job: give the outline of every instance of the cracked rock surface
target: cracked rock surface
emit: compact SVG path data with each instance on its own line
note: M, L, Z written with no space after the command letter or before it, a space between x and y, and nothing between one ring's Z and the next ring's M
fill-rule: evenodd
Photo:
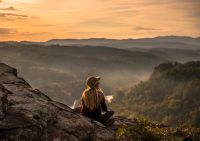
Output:
M129 121L115 117L113 120L115 120L113 125L109 127L106 127L99 123L81 115L81 114L73 112L73 110L66 105L52 100L47 96L38 90L31 87L24 79L17 76L17 70L0 62L0 141L110 141L115 140L115 132L117 128L121 125L128 124L134 124Z

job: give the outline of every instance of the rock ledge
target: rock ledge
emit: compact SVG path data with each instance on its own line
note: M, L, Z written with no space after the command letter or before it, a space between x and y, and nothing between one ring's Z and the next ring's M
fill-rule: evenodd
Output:
M31 87L24 79L17 76L17 70L5 64L0 63L0 140L3 141L91 141L110 141L115 140L115 133L116 129L122 125L134 124L131 121L118 117L114 117L114 123L111 127L106 127L99 123L81 115L82 114L74 113L72 109L65 105L61 103L52 100L47 96L38 90Z

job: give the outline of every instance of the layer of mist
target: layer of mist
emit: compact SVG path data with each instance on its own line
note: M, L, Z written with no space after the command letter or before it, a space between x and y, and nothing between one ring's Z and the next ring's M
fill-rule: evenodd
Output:
M95 75L99 75L103 78L100 83L106 95L110 95L113 90L133 85L142 80L147 79L152 70L153 66L165 61L167 60L163 58L155 55L154 55L137 51L137 52L105 47L85 47L51 46L33 45L29 45L23 46L16 45L14 46L6 46L0 48L0 61L8 64L17 68L19 72L19 75L24 77L34 87L39 89L49 95L53 99L67 104L72 105L74 100L80 98L81 94L85 87L85 81L88 76Z
M111 95L113 91L124 88L128 88L142 81L147 80L152 72L154 67L159 64L166 61L177 61L184 62L194 60L200 60L199 38L181 37L160 37L149 39L112 40L104 39L93 39L83 40L88 42L92 40L93 44L88 45L99 45L97 46L86 46L87 44L76 46L71 46L49 45L43 43L27 42L0 42L0 61L12 66L18 69L19 75L24 77L35 88L37 88L49 95L53 99L73 106L74 100L79 99L85 87L85 81L88 76L95 75L99 75L103 78L100 83L106 95ZM99 41L109 43L107 42L112 42L111 47L103 47ZM53 42L58 40L52 40L47 43L57 44ZM77 42L77 40L70 40L70 42ZM82 44L82 40L78 40L80 44ZM123 49L116 49L118 48L125 48ZM160 47L166 47L164 48L158 48ZM133 43L138 43L134 45ZM115 47L117 48L110 48Z

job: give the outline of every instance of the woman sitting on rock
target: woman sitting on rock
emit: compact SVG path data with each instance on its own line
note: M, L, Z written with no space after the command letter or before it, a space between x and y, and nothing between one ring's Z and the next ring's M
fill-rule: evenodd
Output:
M85 90L83 92L81 100L82 101L81 112L84 115L100 122L105 125L106 123L109 119L114 113L113 111L108 111L107 106L105 101L105 97L102 90L100 89L99 84L100 77L89 77L87 80L87 86ZM103 111L107 112L105 114L101 114L102 110Z

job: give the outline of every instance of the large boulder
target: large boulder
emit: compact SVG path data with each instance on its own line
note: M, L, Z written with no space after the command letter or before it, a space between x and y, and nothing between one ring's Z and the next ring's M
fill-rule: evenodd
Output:
M17 76L17 70L8 66L5 64L0 63L0 141L78 141L82 140L88 141L92 140L97 141L111 141L115 139L114 136L115 131L111 128L106 127L99 123L81 115L81 114L73 112L73 110L67 106L61 103L54 101L44 94L38 90L31 87L24 79Z
M108 126L105 126L98 122L88 118L74 111L68 106L58 102L54 101L46 95L36 89L33 89L24 79L17 76L17 70L8 66L5 64L0 63L0 141L111 141L115 140L124 141L132 141L136 140L140 141L149 140L155 141L164 139L167 141L176 140L191 139L195 141L199 141L200 139L199 135L200 131L199 129L191 129L177 130L177 128L172 129L168 127L143 120L139 120L135 118L131 120L124 117L115 116L108 122Z

